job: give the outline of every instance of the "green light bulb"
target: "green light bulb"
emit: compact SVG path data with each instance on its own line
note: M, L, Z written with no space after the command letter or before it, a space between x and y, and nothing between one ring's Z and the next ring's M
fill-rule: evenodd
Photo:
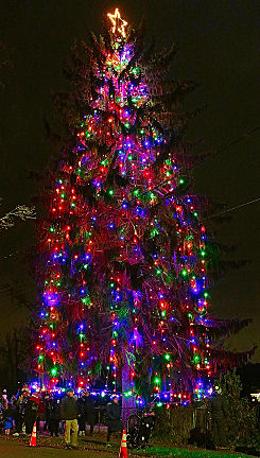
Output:
M91 301L90 296L85 296L85 297L81 299L82 303L85 305L90 305L91 303Z
M201 362L201 358L199 354L194 354L193 359L193 363L197 365L198 364Z
M157 234L158 236L159 232L157 228L153 228L150 233L151 238L154 238Z
M57 367L54 366L53 369L52 367L50 372L53 377L56 377L58 372Z

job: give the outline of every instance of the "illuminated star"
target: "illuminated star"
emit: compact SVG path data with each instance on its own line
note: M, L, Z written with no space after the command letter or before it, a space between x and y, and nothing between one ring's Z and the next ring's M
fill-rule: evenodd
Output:
M116 8L114 14L110 13L107 14L112 23L112 33L116 33L117 32L124 37L126 37L126 33L125 28L127 26L128 22L122 19L118 8Z

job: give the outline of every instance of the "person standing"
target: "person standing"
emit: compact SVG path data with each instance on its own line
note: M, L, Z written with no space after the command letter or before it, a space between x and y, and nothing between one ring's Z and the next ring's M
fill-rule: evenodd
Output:
M37 429L39 431L46 431L47 427L47 408L46 408L48 393L42 392L39 396L38 412L37 417L38 424Z
M61 417L60 410L60 399L56 398L52 393L49 399L47 407L48 417L48 428L51 435L52 436L58 436L59 434L59 429L60 415Z
M16 431L13 435L14 437L18 437L23 430L23 426L24 422L26 407L29 400L30 394L30 393L29 389L24 389L21 394L21 395L17 401L16 408Z
M4 412L4 431L6 435L10 435L11 431L13 430L16 412L16 408L13 402L13 398L12 397L10 401L9 401L7 409Z
M107 446L111 448L111 444L109 442L112 434L116 432L122 432L121 410L121 407L119 403L119 399L118 396L113 396L112 401L107 404L107 427L108 425L107 434Z
M97 422L97 412L95 407L95 401L91 395L92 394L88 391L86 391L84 397L85 395L85 412L86 424L90 426L90 432L89 430L90 435L92 435L94 430L95 425Z
M9 402L8 399L7 390L5 389L3 389L1 397L1 403L3 406L3 407L5 411L8 407Z
M86 429L86 424L90 425L90 433L92 436L94 428L94 427L96 423L96 415L95 402L90 393L88 390L84 390L86 391L83 391L82 395L78 400L79 411L80 415L79 422L79 435L85 435Z
M77 448L78 432L78 406L76 398L74 396L74 390L71 388L69 388L66 395L63 399L61 403L61 417L65 422L65 444L66 449Z
M26 432L27 436L32 434L33 426L36 421L38 416L39 406L41 401L40 396L40 394L36 393L34 393L29 399L26 405L25 410L24 420L26 428Z
M221 446L225 445L226 441L226 423L225 419L228 414L228 412L226 408L224 396L223 396L221 387L217 386L215 387L216 395L212 398L211 403L212 429L213 443L214 441L215 446Z

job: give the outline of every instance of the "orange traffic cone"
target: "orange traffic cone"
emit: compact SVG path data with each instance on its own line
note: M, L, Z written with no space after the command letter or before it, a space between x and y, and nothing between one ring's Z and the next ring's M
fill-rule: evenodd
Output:
M127 441L126 434L126 430L124 429L122 434L122 438L121 443L119 454L119 458L128 458Z
M33 426L32 434L30 440L29 446L32 447L36 447L37 443L36 445L36 439L37 441L36 436L37 438L36 433L36 421Z

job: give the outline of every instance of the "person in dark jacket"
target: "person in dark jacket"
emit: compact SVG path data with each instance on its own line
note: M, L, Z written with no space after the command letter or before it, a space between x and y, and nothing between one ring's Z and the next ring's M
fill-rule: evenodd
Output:
M16 424L16 432L12 435L15 436L19 436L21 432L22 433L25 416L25 414L26 406L29 400L30 396L30 391L26 389L24 390L23 390L20 396L17 401L16 406L15 422Z
M56 398L52 394L48 400L47 407L48 427L51 436L58 436L59 434L59 423L61 418L60 399Z
M225 420L227 414L224 397L223 397L221 388L217 386L216 388L216 395L212 398L211 403L212 428L213 441L216 446L224 444L226 439Z
M61 417L65 422L65 440L66 448L69 449L73 448L77 448L78 424L78 406L76 398L74 396L74 390L71 388L67 390L67 395L63 399L61 405ZM72 435L71 433L72 430Z
M40 397L36 394L33 394L29 399L26 405L24 419L25 424L26 428L26 434L30 435L32 432L34 423L37 419L39 407L41 401Z
M119 399L116 395L112 398L112 402L107 403L107 427L108 425L107 434L107 446L111 446L109 442L111 437L112 433L118 432L122 432L121 410L121 407L119 403Z
M79 413L80 414L79 421L79 435L85 435L86 428L86 424L90 425L90 434L93 434L94 427L96 423L96 415L95 402L88 391L86 390L87 391L83 391L82 396L78 399Z
M14 418L14 414L15 412L14 407L11 402L9 402L7 407L4 411L3 415L4 425L3 423L3 428L5 435L10 435L11 431L13 428Z

